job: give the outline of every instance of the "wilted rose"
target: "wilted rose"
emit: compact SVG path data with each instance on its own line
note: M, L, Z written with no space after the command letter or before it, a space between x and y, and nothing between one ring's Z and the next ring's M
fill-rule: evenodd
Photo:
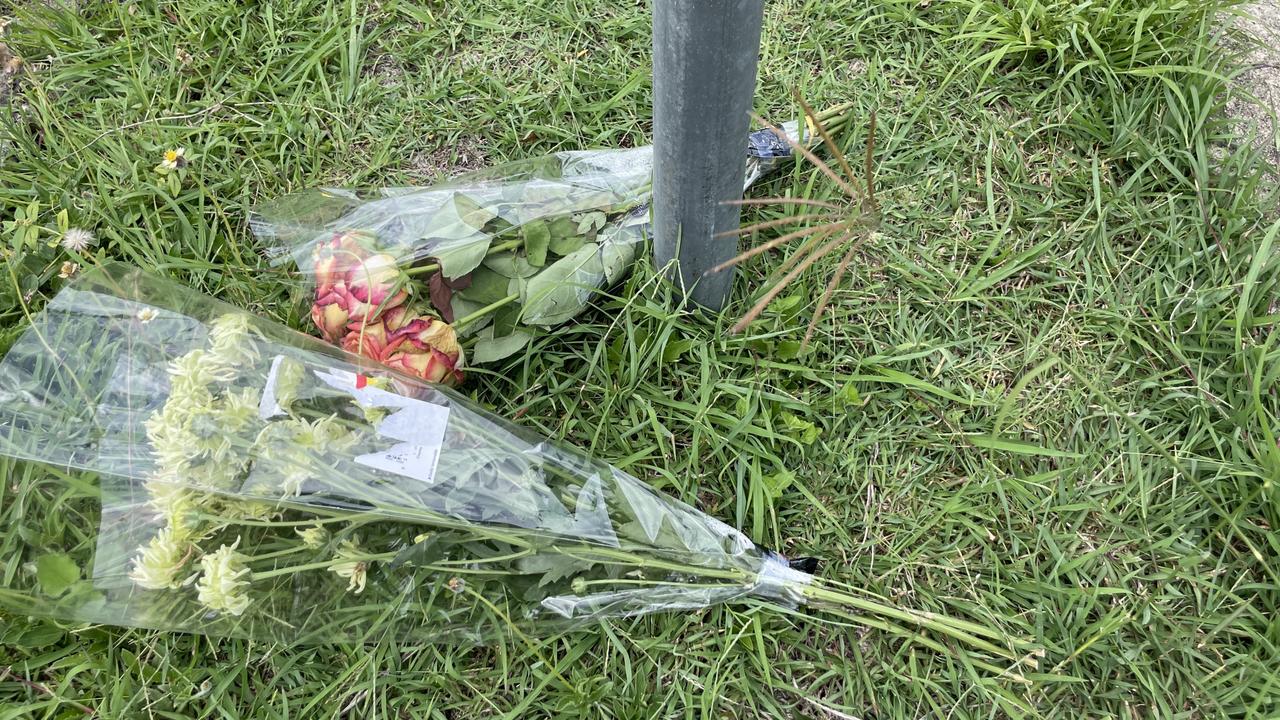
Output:
M358 263L349 270L346 286L350 297L354 302L349 302L348 311L353 321L366 321L374 319L383 312L402 304L408 297L396 259L391 255L383 253L374 255Z
M328 342L339 343L352 326L376 321L385 313L402 305L409 298L394 256L383 253L369 255L353 233L343 233L317 247L314 269L317 285L315 302L311 310L312 320Z
M343 349L378 361L407 374L438 384L457 385L462 381L464 358L454 330L450 325L437 318L424 316L412 317L401 307L385 314L377 321L350 325L342 342Z
M384 312L379 319L373 322L354 322L347 326L346 333L342 338L341 345L344 350L382 362L388 355L388 349L395 340L396 331L403 327L412 320L407 307L401 305Z
M334 285L346 282L350 271L355 265L370 255L359 241L360 236L355 233L338 233L330 241L318 244L315 250L314 272L317 289L317 297L325 295L333 289Z

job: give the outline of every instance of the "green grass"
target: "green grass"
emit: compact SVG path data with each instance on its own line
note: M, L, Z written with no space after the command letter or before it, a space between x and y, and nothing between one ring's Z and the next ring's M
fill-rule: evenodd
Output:
M977 668L960 646L942 653L878 629L747 605L618 622L542 644L461 650L398 637L376 646L287 647L0 616L0 717L265 717L1273 717L1280 713L1280 454L1276 442L1280 271L1269 226L1276 207L1261 163L1221 113L1235 69L1215 17L1230 6L1204 2L937 0L932 3L777 0L769 5L757 110L774 119L789 115L792 88L816 106L855 101L854 124L840 137L856 156L871 109L878 111L877 173L885 223L857 260L807 354L796 353L824 278L805 278L742 337L725 332L779 256L747 265L727 316L708 320L680 310L645 268L577 324L555 331L509 362L470 375L475 400L623 467L777 548L824 558L824 575L865 587L903 605L984 622L1043 645L1044 657L1002 678ZM649 137L649 21L645 3L586 0L500 0L252 3L178 2L85 3L77 10L24 5L2 39L28 63L0 128L0 221L38 200L38 224L54 229L59 211L100 237L102 257L127 259L270 317L305 328L296 290L263 259L247 231L246 212L257 201L311 185L422 183L447 170L578 147L642 144ZM5 463L0 499L0 576L11 582L33 554L65 537L92 540L92 519L61 511L69 477L49 469ZM0 290L0 349L22 329L21 294L36 308L57 289L61 255L7 255ZM195 159L183 192L171 199L151 172L163 149L177 145ZM834 188L800 164L759 192L830 198Z

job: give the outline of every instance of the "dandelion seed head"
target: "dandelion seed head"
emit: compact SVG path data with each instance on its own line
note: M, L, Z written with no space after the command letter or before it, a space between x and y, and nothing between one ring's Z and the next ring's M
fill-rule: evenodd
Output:
M65 250L80 253L85 251L94 245L96 241L95 236L91 231L79 228L70 228L64 234L60 242L61 245Z

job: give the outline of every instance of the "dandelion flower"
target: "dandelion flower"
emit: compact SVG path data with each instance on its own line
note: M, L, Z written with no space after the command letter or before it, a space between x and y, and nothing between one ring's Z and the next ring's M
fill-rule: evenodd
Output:
M312 549L320 549L327 542L329 535L328 531L322 526L317 525L308 528L295 530L296 534L300 537L305 547Z
M166 527L157 533L134 561L133 567L128 576L139 586L149 589L169 589L179 587L181 583L178 577L187 556L185 543L175 536L170 528Z
M80 271L80 264L70 261L64 261L60 268L59 277L63 279L69 279L75 276Z
M338 547L336 555L342 561L330 566L329 571L333 572L339 576L349 580L347 590L359 595L366 587L368 562L358 559L363 555L354 541L344 540Z
M95 236L91 231L79 228L70 228L64 234L60 242L61 245L65 250L78 253L83 252L95 244Z
M161 167L172 170L180 169L186 166L185 148L180 147L175 149L171 149L164 152L161 164Z
M249 581L242 579L251 572L245 565L246 558L235 550L239 543L239 538L231 546L223 545L216 551L205 555L201 560L202 572L196 584L197 596L200 603L213 610L239 616L249 607L250 601L243 589L249 585Z

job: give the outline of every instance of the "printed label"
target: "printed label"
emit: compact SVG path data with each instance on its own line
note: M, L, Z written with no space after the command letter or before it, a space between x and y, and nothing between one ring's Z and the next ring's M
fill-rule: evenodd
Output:
M358 388L358 376L354 373L338 370L315 370L316 377L327 385L350 395L361 408L379 407L391 410L388 415L378 422L376 429L379 436L399 442L388 450L355 457L356 462L365 466L418 480L427 484L433 484L449 416L449 408L396 394L368 385Z
M406 442L396 445L384 452L362 455L355 458L356 462L365 466L411 478L429 485L434 483L435 474L439 458L440 447L415 444Z

